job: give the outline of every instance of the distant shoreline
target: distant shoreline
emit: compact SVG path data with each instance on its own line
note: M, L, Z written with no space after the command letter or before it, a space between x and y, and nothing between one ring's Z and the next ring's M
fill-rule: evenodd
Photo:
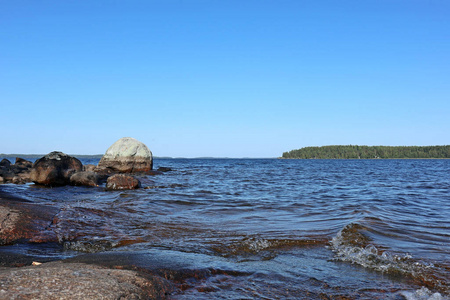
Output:
M281 159L446 159L450 158L450 145L434 146L381 146L337 145L330 145L332 146L310 147L306 147L283 153Z

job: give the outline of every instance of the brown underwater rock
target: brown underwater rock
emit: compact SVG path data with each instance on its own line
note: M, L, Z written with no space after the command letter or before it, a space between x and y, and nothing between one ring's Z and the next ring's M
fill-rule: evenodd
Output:
M54 216L58 213L58 209L52 207L34 204L27 202L23 202L16 200L10 200L3 198L0 194L0 245L12 244L18 241L37 242L46 242L57 241L56 233L48 228L52 224Z
M82 163L76 158L63 153L62 152L54 151L41 158L34 163L30 173L30 179L35 183L50 186L57 186L69 184L71 175L82 170Z
M166 299L173 288L171 283L160 277L140 274L133 270L110 269L98 266L78 263L51 262L38 265L19 268L13 268L0 270L0 298L3 299Z
M145 144L133 138L128 137L124 137L115 142L113 145L108 148L98 164L96 171L102 173L136 173L143 172L143 173L151 171L153 166L153 162L152 153Z
M109 190L123 190L136 189L141 187L141 185L140 181L132 176L127 175L123 174L115 174L107 179L106 185L106 189Z

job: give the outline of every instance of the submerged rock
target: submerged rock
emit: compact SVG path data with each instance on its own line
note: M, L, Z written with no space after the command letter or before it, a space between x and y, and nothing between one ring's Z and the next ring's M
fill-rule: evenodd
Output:
M57 241L56 234L49 228L52 223L54 217L58 211L56 208L45 206L14 200L13 201L0 197L0 245L12 244L18 241L41 242Z
M108 190L123 190L136 189L141 187L141 185L140 181L132 176L121 174L117 174L112 176L107 179L106 188Z
M62 152L54 151L41 158L34 163L30 173L30 180L36 183L44 185L51 186L65 185L70 183L70 178L73 174L82 170L82 163L76 158L63 153Z
M128 137L124 137L115 142L113 145L108 148L105 154L101 159L95 171L101 172L118 173L125 173L148 172L152 170L153 162L152 153L145 144L133 138Z
M0 271L0 298L3 299L166 299L173 289L173 285L166 280L160 277L147 275L147 276L131 270L111 269L99 266L77 263L51 262L28 267L4 269Z

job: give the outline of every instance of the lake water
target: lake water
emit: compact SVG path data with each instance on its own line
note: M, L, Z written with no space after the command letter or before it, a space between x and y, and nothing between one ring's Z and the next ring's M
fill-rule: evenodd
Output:
M93 257L83 253L96 253L97 257L112 255L122 262L144 268L176 268L186 270L204 270L202 277L185 275L177 282L179 289L171 296L175 299L448 299L450 292L450 160L288 160L266 159L154 159L154 167L168 167L174 169L162 175L140 177L144 190L106 192L103 188L72 187L44 188L32 185L0 184L0 190L20 196L37 203L58 207L60 211L51 229L58 233L59 245L17 245L1 247L5 250L44 258ZM83 163L99 162L85 159Z

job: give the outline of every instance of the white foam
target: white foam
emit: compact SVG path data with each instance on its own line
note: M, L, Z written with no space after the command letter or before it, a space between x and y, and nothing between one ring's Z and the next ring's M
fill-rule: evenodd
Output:
M449 298L444 298L439 292L433 293L428 289L425 287L421 287L423 288L419 289L414 292L405 291L398 293L401 295L406 299L409 300L442 300L447 299Z

